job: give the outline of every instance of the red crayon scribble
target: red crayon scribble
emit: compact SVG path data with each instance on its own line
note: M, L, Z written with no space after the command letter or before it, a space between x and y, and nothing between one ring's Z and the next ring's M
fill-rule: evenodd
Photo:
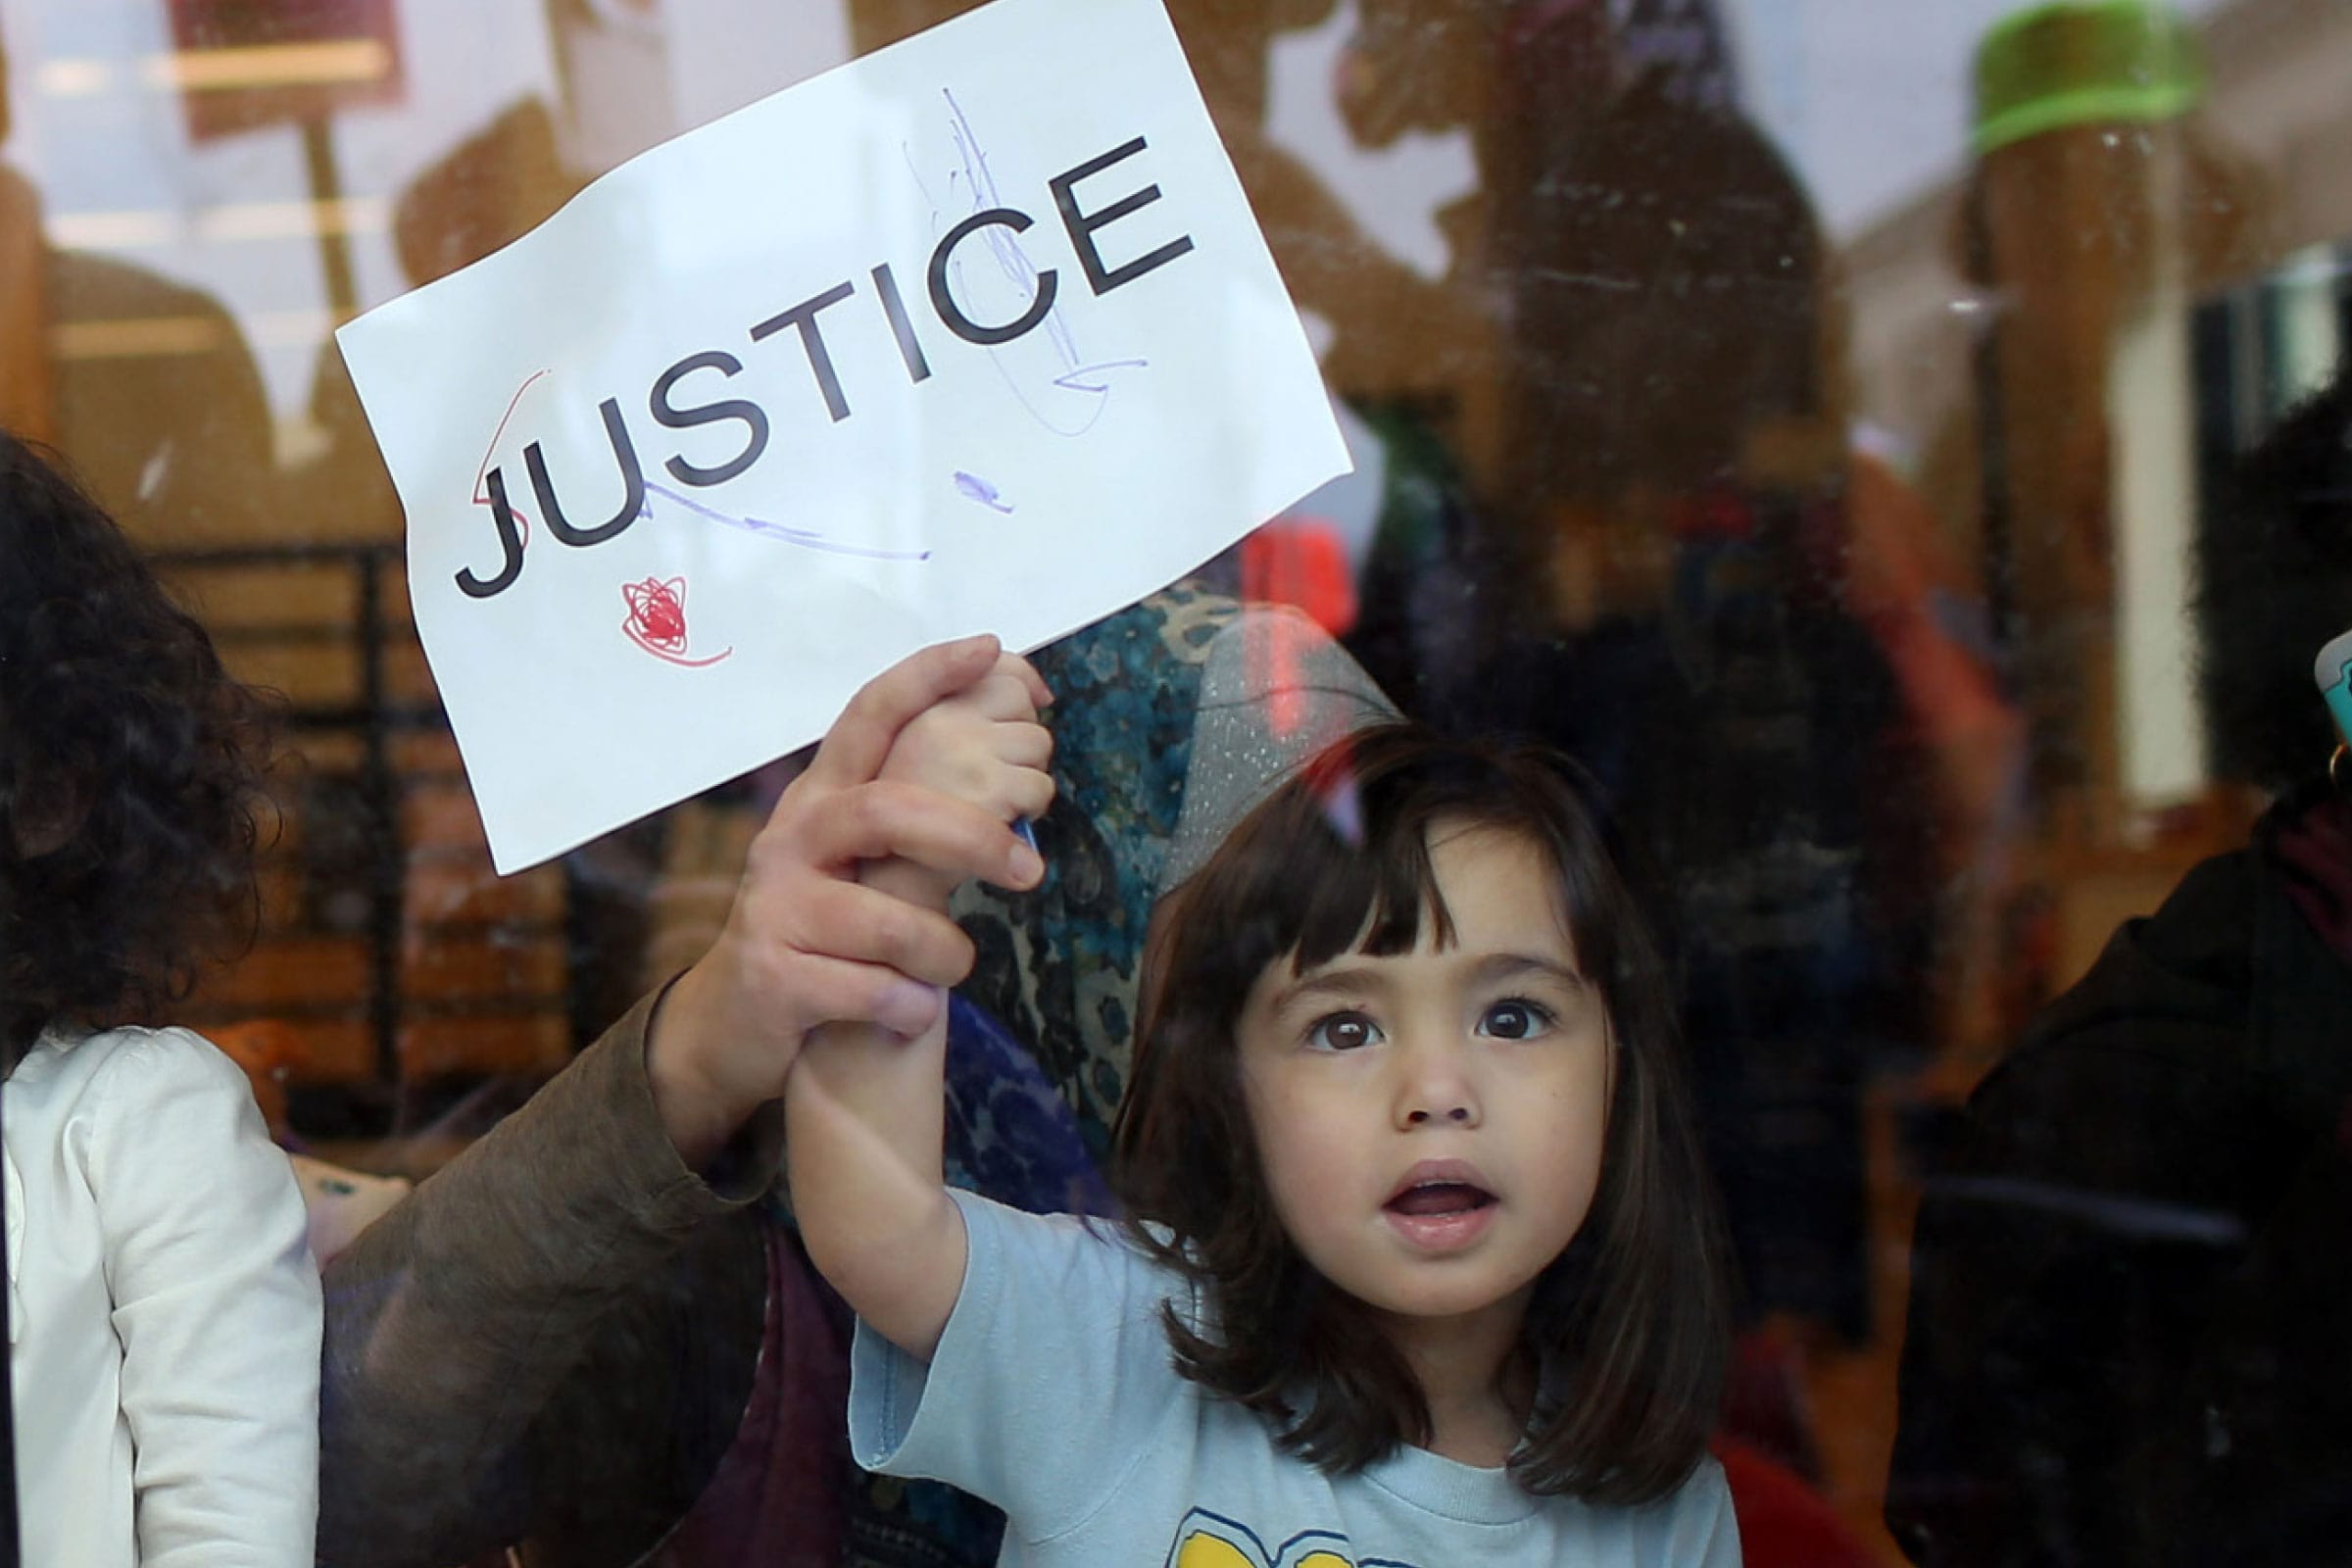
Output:
M493 505L485 482L500 441L522 398L536 381L550 374L551 370L543 369L526 378L512 399L495 431L491 442L478 468L472 498L473 505L487 508ZM510 486L510 510L515 517L520 543L527 545L530 533L530 518L512 498L513 492Z
M695 660L684 656L688 643L685 611L686 582L682 576L663 580L651 577L620 588L629 612L620 629L639 648L666 662L686 667L705 667L730 657L732 646L716 655Z

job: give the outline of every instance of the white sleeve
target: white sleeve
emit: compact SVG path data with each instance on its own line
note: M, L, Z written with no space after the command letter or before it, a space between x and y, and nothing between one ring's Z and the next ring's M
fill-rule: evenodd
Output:
M303 1206L286 1156L270 1142L245 1077L212 1046L188 1032L170 1029L120 1042L105 1069L104 1109L89 1144L87 1177L101 1216L114 1327L122 1347L122 1401L134 1447L133 1487L137 1541L142 1568L270 1568L314 1562L318 1482L318 1401L321 1305L318 1272L308 1250Z
M1196 1391L1174 1373L1159 1307L1179 1282L1145 1259L1110 1221L1025 1214L966 1192L952 1191L965 1223L967 1261L962 1287L929 1366L908 1357L860 1322L853 1346L850 1425L853 1456L864 1468L944 1481L1004 1508L1013 1529L1033 1540L1059 1534L1091 1515L1151 1448L1164 1422L1180 1421Z

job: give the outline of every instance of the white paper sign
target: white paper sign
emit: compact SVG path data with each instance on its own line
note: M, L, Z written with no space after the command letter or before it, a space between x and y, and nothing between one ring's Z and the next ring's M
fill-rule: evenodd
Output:
M1306 341L1157 0L999 0L937 28L748 107L616 169L507 250L358 318L338 338L407 514L416 617L502 872L533 863L817 739L862 681L920 645L983 629L1029 649L1172 581L1348 465Z

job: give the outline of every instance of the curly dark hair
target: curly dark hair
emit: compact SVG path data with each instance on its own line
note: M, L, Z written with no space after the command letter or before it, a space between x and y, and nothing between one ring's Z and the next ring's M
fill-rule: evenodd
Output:
M268 801L262 787L274 726L270 704L227 675L206 630L172 599L114 520L69 477L57 457L0 431L0 1059L11 1064L51 1023L92 1028L141 1020L189 992L206 960L238 952L259 925L254 861Z
M1511 1475L1528 1492L1619 1505L1663 1497L1699 1463L1720 1400L1729 1355L1729 1286L1720 1222L1687 1103L1666 970L1618 868L1622 861L1589 781L1564 756L1536 746L1501 749L1445 740L1412 723L1370 726L1321 754L1241 821L1214 857L1164 903L1147 963L1133 1077L1115 1125L1112 1178L1136 1242L1193 1284L1206 1307L1199 1327L1162 1313L1180 1374L1267 1417L1283 1448L1330 1472L1351 1473L1429 1434L1429 1408L1413 1374L1359 1302L1322 1277L1288 1237L1276 1213L1241 1088L1237 1033L1248 991L1276 962L1303 972L1349 949L1377 956L1411 951L1429 920L1441 944L1452 935L1426 844L1433 826L1457 822L1519 833L1546 859L1561 888L1575 952L1607 1004L1617 1051L1597 1193L1580 1234L1540 1278L1520 1337L1538 1391ZM1336 824L1326 803L1345 790L1355 800L1354 829Z
M2352 626L2352 361L2346 361L2328 384L2301 403L2221 475L2197 538L2195 612L2201 638L2197 673L2215 770L2279 792L2320 771L2336 740L2327 707L2311 681L2312 662L2324 643Z

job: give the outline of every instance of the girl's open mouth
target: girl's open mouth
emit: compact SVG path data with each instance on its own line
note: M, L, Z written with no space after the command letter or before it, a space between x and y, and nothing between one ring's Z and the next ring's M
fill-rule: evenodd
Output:
M1498 1199L1483 1188L1465 1181L1441 1180L1416 1183L1398 1192L1383 1205L1383 1215L1391 1229L1416 1250L1438 1254L1457 1250L1475 1242L1487 1230L1497 1210Z
M1470 1183L1444 1181L1420 1184L1409 1188L1391 1199L1385 1207L1393 1213L1409 1216L1432 1216L1462 1213L1492 1205L1495 1200L1493 1195Z

